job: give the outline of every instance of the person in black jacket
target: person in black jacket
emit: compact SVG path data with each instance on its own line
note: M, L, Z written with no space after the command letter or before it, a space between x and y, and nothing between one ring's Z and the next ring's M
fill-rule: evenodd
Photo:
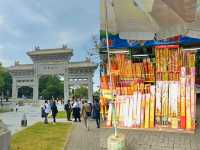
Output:
M98 99L97 101L96 99L93 105L94 117L96 121L97 128L100 128L100 107Z
M67 116L67 120L70 121L71 121L71 115L72 107L69 99L67 103L68 104L65 104L64 108L66 112Z
M58 112L57 105L56 107L56 102L54 100L51 106L51 108L53 119L54 124L56 121L56 116Z

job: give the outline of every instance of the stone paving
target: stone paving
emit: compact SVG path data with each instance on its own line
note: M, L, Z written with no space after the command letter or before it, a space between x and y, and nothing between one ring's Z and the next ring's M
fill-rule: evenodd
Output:
M200 129L197 129L196 133L195 134L177 133L157 132L149 131L127 130L119 130L119 132L125 134L126 136L126 150L200 150ZM112 129L107 129L103 128L99 129L96 129L94 121L90 121L90 131L87 131L84 127L83 123L73 123L75 127L73 131L69 140L68 147L66 147L66 150L106 150L107 140L108 136L110 136L115 131ZM197 115L199 123L200 123L200 114L198 111ZM197 109L200 110L200 108Z
M18 112L12 111L14 112L0 113L0 119L6 124L8 128L11 132L11 134L15 134L15 133L20 131L24 129L24 127L21 127L21 121L23 114L26 114L28 125L29 126L30 126L40 121L44 121L43 120L41 117L41 109L40 104L37 106L32 106L31 104L27 104L27 105L19 107L19 108ZM59 111L63 111L64 106L60 104L57 105ZM61 119L59 122L64 122L66 121ZM52 119L49 119L50 122L52 122Z
M6 124L8 128L11 132L11 134L15 134L15 133L24 129L25 128L21 127L21 121L23 114L26 114L28 125L29 126L30 126L34 124L39 121L41 121L41 115L40 111L41 111L39 106L38 106L27 105L19 107L19 108L18 112L12 111L14 112L0 113L0 119Z

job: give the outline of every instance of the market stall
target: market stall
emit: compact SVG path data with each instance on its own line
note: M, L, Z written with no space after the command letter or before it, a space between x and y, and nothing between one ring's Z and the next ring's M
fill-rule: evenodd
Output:
M101 76L101 112L104 117L106 117L106 127L112 127L114 118L119 128L146 129L155 129L153 130L161 129L165 131L183 131L181 132L189 131L193 132L195 129L196 96L195 89L195 51L185 51L178 45L162 45L154 47L151 55L135 55L131 56L127 54L121 53L112 54L111 61L111 69L108 71L108 64L104 63L104 71ZM114 100L115 106L109 103L112 98ZM113 106L117 112L113 115ZM112 81L112 90L110 87ZM109 77L111 74L111 82Z

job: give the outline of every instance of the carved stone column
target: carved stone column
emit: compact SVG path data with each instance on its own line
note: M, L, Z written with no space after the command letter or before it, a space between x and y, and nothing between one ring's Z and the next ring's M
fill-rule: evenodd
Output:
M93 83L92 76L91 72L88 76L88 102L93 102Z
M64 79L64 98L65 104L69 99L69 63L67 62L65 62L65 66Z
M17 100L17 82L15 77L12 77L12 98L13 100Z
M36 101L38 100L39 90L39 81L38 70L37 72L38 68L37 70L37 64L34 64L34 79L33 92L33 100Z

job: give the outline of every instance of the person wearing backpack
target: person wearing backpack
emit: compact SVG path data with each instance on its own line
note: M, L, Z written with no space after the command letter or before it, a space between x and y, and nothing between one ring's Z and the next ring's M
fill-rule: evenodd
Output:
M67 116L67 120L70 121L71 121L71 116L72 106L70 102L70 100L68 100L67 104L65 104L64 108L66 112Z
M98 100L95 100L94 104L93 105L94 117L96 121L97 128L100 128L100 106Z
M53 119L53 123L56 123L56 116L58 112L57 105L56 107L56 102L54 100L51 106L51 108Z
M81 114L84 120L85 126L89 131L88 117L89 117L91 112L91 108L89 104L88 105L87 101L83 101L82 110L81 109Z

